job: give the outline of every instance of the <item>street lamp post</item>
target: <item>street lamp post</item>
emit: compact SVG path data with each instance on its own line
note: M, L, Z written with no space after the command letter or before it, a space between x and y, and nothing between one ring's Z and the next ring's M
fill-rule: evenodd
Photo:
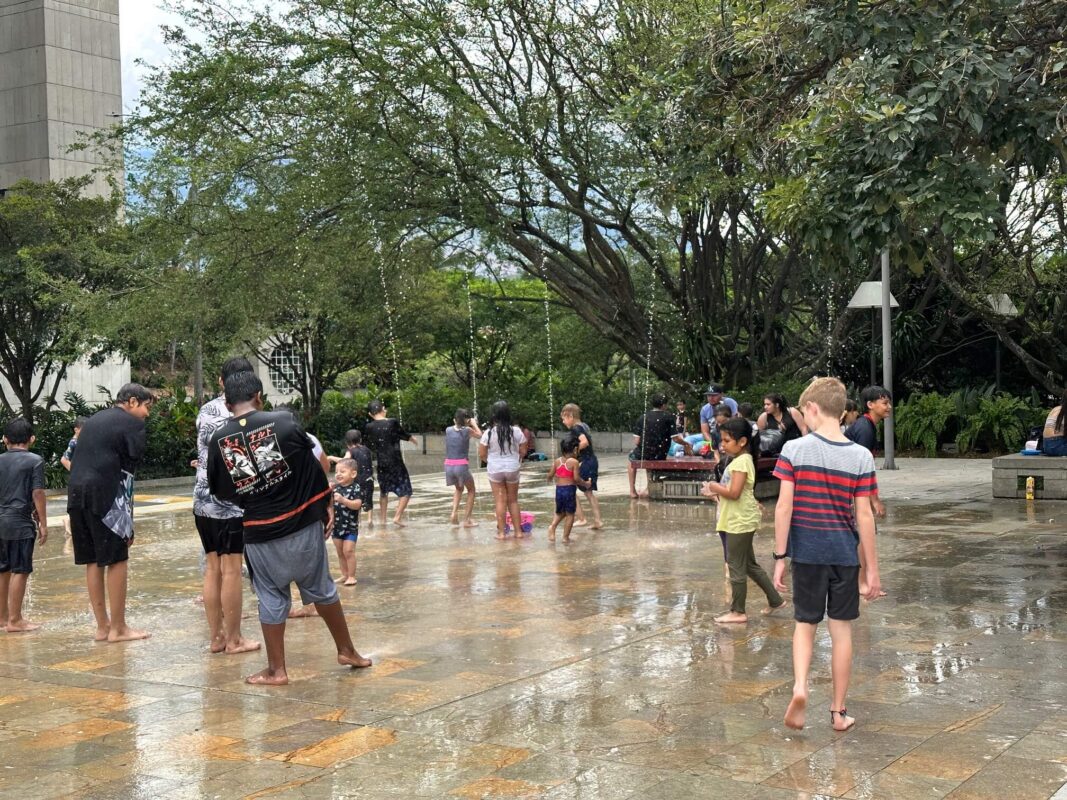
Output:
M888 250L882 253L882 281L866 281L861 283L848 303L848 308L856 309L867 308L872 309L872 336L870 360L871 364L871 385L877 384L875 350L877 345L876 336L876 319L873 315L873 309L882 309L883 363L883 374L882 385L891 392L892 385L891 309L900 306L890 291ZM894 431L891 416L885 420L885 457L884 469L895 469L894 452Z
M1007 294L987 294L986 298L995 315L1006 318L1018 317L1020 312ZM995 389L1000 392L1001 384L1001 343L999 334L997 333L995 351Z

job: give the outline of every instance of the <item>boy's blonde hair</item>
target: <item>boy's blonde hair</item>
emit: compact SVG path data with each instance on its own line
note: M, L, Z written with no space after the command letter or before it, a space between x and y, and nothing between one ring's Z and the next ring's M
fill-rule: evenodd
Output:
M571 417L580 422L582 410L577 404L571 403L567 403L561 409L561 413Z
M844 412L847 399L847 392L845 386L839 379L832 377L815 378L803 392L799 400L799 404L801 408L808 402L815 404L823 415L838 420Z

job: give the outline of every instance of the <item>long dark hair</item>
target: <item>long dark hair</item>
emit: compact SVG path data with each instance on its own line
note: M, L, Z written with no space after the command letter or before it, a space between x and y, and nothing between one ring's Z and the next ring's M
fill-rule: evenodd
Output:
M764 400L769 400L776 405L782 414L782 427L783 431L788 428L798 428L795 420L793 419L789 404L785 396L779 393L770 393L764 396Z
M510 453L513 448L513 423L510 409L506 401L498 400L491 407L489 420L490 428L489 442L492 437L492 431L496 431L501 453Z
M1065 387L1060 404L1060 411L1054 426L1054 434L1060 434L1064 431L1065 423L1067 423L1067 387Z
M753 432L749 421L741 417L734 417L723 423L718 426L719 432L729 433L734 440L739 442L743 438L747 438L747 448L754 461L758 460L760 454L759 441L758 437Z

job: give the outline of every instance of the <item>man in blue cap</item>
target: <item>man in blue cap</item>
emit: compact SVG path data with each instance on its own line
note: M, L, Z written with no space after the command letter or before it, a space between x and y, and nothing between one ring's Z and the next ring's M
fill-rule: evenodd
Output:
M700 410L700 428L705 440L710 442L715 441L714 433L717 427L714 418L716 406L723 404L730 408L732 416L736 416L738 412L737 402L732 398L724 395L722 387L712 382L706 390L707 403Z

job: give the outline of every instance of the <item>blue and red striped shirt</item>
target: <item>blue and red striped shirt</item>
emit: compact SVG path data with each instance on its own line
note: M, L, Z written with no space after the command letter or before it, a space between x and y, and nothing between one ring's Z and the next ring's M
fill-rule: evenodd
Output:
M858 535L854 507L855 497L871 496L877 492L874 460L869 450L851 441L839 442L830 440L816 433L785 443L774 471L775 477L794 484L794 497L787 553L793 561L800 563L846 566L858 566Z

